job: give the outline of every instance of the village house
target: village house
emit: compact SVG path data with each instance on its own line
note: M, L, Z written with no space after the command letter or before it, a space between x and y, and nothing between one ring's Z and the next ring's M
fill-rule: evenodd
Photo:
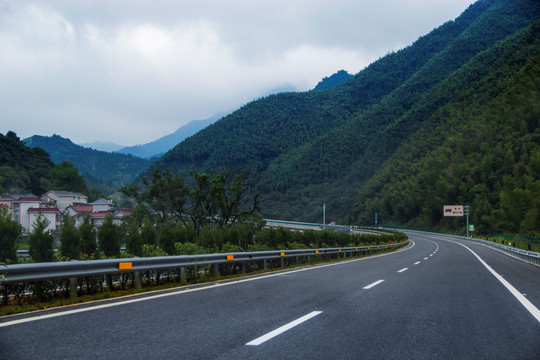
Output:
M52 207L56 207L63 213L67 207L76 204L86 204L88 201L88 197L83 194L65 191L49 191L42 196L43 201Z
M49 223L47 229L55 232L59 231L63 216L67 215L74 218L76 222L76 227L79 227L83 220L83 214L89 214L93 224L97 230L102 224L107 214L113 213L113 222L117 225L121 225L123 217L131 215L131 210L120 209L116 210L113 202L102 198L91 203L88 203L88 197L82 194L65 191L48 191L41 198L33 194L4 194L0 196L0 207L6 207L12 215L13 219L19 223L23 229L23 233L31 232L33 229L32 225L40 214L47 219Z
M57 231L58 229L60 221L60 212L58 208L49 206L43 203L41 198L33 194L3 194L0 198L0 205L6 206L12 214L13 219L21 225L23 232L31 232L32 230L31 226L40 212L49 222L47 230Z
M33 225L40 214L48 221L48 225L45 230L46 231L51 230L49 231L55 232L59 230L60 226L61 219L60 212L57 208L29 208L27 211L28 223L30 227L27 232L32 232L34 226Z

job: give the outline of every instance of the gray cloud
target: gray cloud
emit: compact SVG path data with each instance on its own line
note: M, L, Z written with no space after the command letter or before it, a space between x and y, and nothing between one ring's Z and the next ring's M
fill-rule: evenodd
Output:
M404 47L442 23L458 16L473 1L469 0L333 0L274 0L136 1L54 0L44 1L0 0L0 107L2 111L2 133L12 130L21 136L60 134L76 142L111 141L127 145L147 142L169 133L191 120L205 118L221 111L232 110L276 88L291 86L300 91L310 89L323 77L342 69L355 73L386 53Z

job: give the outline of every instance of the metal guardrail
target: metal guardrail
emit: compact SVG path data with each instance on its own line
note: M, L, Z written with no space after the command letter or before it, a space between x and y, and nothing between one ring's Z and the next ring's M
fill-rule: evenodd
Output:
M256 261L263 260L266 268L266 261L280 259L283 268L285 258L323 255L328 254L337 254L366 253L407 246L408 240L404 242L384 245L380 245L356 247L269 251L228 253L197 255L132 258L124 258L97 260L40 263L18 264L0 266L0 284L9 284L59 279L70 279L101 275L121 274L132 272L136 274L143 271L154 271L209 265Z
M459 236L459 238L466 240L484 244L484 245L495 248L527 262L534 263L532 264L540 265L540 253L536 252L529 251L522 249L493 242L481 239L471 238L472 237L466 238L468 237Z
M509 246L486 240L456 235L451 235L435 233L430 234L442 235L456 238L483 244L489 247L497 249L509 255L530 263L537 265L540 265L540 253L526 250ZM425 231L412 230L408 230L410 231L419 232L421 233Z

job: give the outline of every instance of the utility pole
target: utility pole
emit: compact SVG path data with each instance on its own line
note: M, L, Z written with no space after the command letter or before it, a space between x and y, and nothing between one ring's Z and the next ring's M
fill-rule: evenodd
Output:
M323 229L325 229L325 223L326 225L325 218L325 213L326 203L323 203Z

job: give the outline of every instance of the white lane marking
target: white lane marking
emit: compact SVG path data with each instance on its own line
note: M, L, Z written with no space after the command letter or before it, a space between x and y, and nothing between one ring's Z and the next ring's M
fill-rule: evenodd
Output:
M363 289L368 290L376 286L385 281L386 280L379 280L367 286L363 287Z
M418 261L413 264L416 265L420 264L421 261Z
M408 268L404 268L402 269L396 272L400 273L404 272L408 270Z
M316 316L322 313L322 311L314 311L310 313L281 327L262 336L245 344L245 345L250 346L257 346L285 332Z
M0 328L29 322L68 315L107 308L156 299L171 296L212 289L217 287L234 285L246 282L255 281L278 276L282 276L285 274L290 274L302 271L314 270L327 267L343 265L358 261L367 261L371 259L397 254L403 251L407 251L415 246L415 242L411 240L411 246L392 252L347 261L313 266L282 272L275 274L270 274L250 277L231 282L219 283L201 287L186 289L182 288L176 291L132 299L120 301L70 310L60 311L43 315L38 315L0 323Z
M469 250L492 275L503 284L518 301L535 317L538 322L540 322L540 310L527 299L516 289L507 281L499 274L494 270L478 255L471 249L465 245L458 242L446 239L441 240L452 242L462 246Z
M428 257L425 257L424 260L428 260Z

